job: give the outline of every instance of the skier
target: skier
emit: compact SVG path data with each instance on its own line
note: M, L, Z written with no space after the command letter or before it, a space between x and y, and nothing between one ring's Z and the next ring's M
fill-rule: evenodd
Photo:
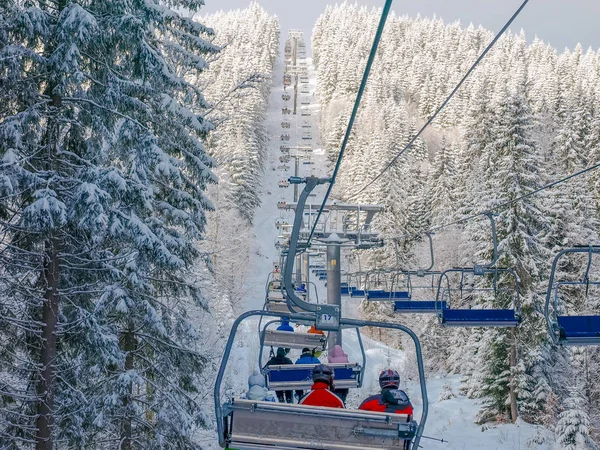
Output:
M400 384L400 377L398 372L392 369L388 369L381 372L379 379L379 383L382 390L380 394L373 395L364 400L359 407L360 410L365 410L383 412L398 414L407 414L411 420L413 412L413 407L407 395L404 391L398 389Z
M321 364L320 360L316 357L315 357L313 352L308 348L304 348L300 357L296 360L295 364ZM295 392L299 400L303 397L305 392L302 390L296 390Z
M246 398L251 400L265 401L268 392L265 386L266 384L263 376L261 375L258 370L254 370L253 374L248 378L249 389L246 394Z
M313 370L312 376L314 383L309 393L301 399L300 404L315 406L321 406L335 408L344 408L344 404L340 398L329 389L333 389L333 370L328 365L318 364Z
M340 345L335 345L328 354L328 362L332 364L337 363L349 363L348 356L344 351ZM349 391L348 387L343 389L335 389L334 393L340 397L345 405Z
M266 366L277 365L290 365L294 363L290 359L286 357L286 349L279 347L277 350L276 355L271 358L267 363ZM277 390L276 393L279 402L284 403L284 402L291 403L293 402L293 391L289 390Z

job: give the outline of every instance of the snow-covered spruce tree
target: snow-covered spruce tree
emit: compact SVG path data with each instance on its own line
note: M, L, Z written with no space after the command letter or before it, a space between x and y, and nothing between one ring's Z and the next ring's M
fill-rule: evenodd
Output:
M214 42L224 48L217 59L211 63L211 70L203 73L196 82L200 86L205 86L204 92L208 100L214 105L207 117L218 125L207 141L207 149L224 171L228 180L225 194L237 208L241 217L250 225L256 209L260 204L260 178L264 165L268 140L266 129L266 109L271 86L273 67L279 46L279 24L277 18L270 15L256 3L251 3L246 9L222 12L202 18L202 22L212 27L215 32Z
M555 428L556 443L566 450L586 450L596 448L593 444L590 438L590 431L591 425L588 410L588 404L585 393L586 362L584 356L584 351L580 348L574 348L570 350L571 356L570 374L568 394L564 403L564 409L558 416L558 421Z
M219 50L203 38L212 30L179 15L174 8L200 9L203 0L146 1L94 0L3 2L0 8L0 220L2 231L2 271L0 333L11 340L3 340L1 371L2 386L0 440L3 448L20 448L34 444L38 450L58 448L197 448L190 438L201 419L194 396L206 358L199 350L198 334L187 319L188 300L202 301L197 284L188 281L186 273L199 256L194 242L203 236L206 210L212 207L202 191L213 181L211 158L207 157L201 141L212 126L201 117L206 105L202 93L183 78L207 67L202 55Z
M523 324L519 329L501 330L487 329L478 348L483 375L482 395L487 399L478 419L482 421L505 415L514 421L518 414L518 387L527 384L517 378L517 358L523 359L524 365L523 376L528 375L534 366L539 362L536 358L537 352L527 353L527 348L538 348L546 338L541 312L541 297L534 292L542 275L541 268L546 255L537 235L548 226L544 218L542 203L539 198L531 197L510 205L500 213L497 219L498 226L499 256L498 267L513 267L519 279L519 287L521 298L521 313ZM530 136L533 118L525 93L525 81L521 71L521 82L517 82L513 92L505 91L496 100L496 122L492 130L495 140L487 149L491 163L484 176L489 192L488 205L492 208L501 201L513 200L541 186L544 175L543 164L535 145ZM492 307L499 308L510 307L509 299L501 295L492 300ZM499 286L513 281L500 279ZM524 393L524 397L530 397L530 393Z

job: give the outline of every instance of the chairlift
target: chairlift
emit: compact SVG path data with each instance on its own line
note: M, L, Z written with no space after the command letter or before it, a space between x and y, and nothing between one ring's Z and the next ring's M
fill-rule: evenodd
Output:
M285 129L287 129L291 128L291 123L289 122L285 121L281 123L281 127Z
M286 107L285 107L283 108L282 109L282 113L283 115L287 115L291 114L292 110Z
M590 276L594 255L600 253L600 246L588 245L561 250L554 258L548 285L544 312L550 335L555 344L571 346L600 345L600 316L597 311L597 305L593 312L597 314L589 315L566 315L565 299L570 295L561 293L561 288L573 289L584 288L585 300L588 300L589 291L590 287L600 286L600 280L591 281ZM581 280L573 281L555 281L558 264L562 257L574 254L587 254L587 264L585 272Z
M288 163L290 160L290 156L288 155L283 155L279 157L279 161L282 163Z
M325 347L327 343L327 336L323 333L308 333L267 330L270 325L282 322L285 319L276 319L266 323L261 332L261 336L259 356L259 364L265 377L268 389L273 390L309 390L312 385L312 369L318 364L282 365L265 366L263 356L265 347L277 347L301 349L308 348L314 353L325 351ZM363 363L354 362L344 363L327 363L333 369L336 389L355 388L360 388L362 384L366 362L366 356L359 328L355 328ZM305 322L305 326L311 323Z
M410 299L408 300L397 300L394 304L394 311L399 313L422 314L434 314L437 312L436 307L436 301L437 287L436 276L439 276L442 272L430 270L435 266L435 261L432 236L432 232L427 233L430 252L430 263L428 267L413 270L397 271L391 283L399 284L398 278L402 276L406 277L406 284ZM423 290L430 291L431 299L415 298L414 290ZM420 280L430 278L430 284L424 284L422 280L419 285L414 285L411 280L415 277ZM439 305L439 309L447 309L447 301L441 301ZM394 241L397 257L399 254L397 246L397 241ZM415 297L422 297L419 294Z
M281 140L284 141L289 141L290 139L290 135L288 134L282 134L281 136Z
M282 94L282 100L287 101L289 101L291 99L291 95L287 93L283 93L285 94Z
M395 329L407 333L415 344L423 407L419 422L412 420L408 415L310 406L299 404L278 403L238 399L229 397L221 404L221 387L239 325L247 318L256 316L276 318L294 322L316 320L318 313L287 314L264 311L250 311L241 315L234 323L227 342L215 385L214 396L219 443L222 448L289 449L330 449L334 450L361 449L372 450L384 448L418 448L422 436L428 413L427 391L425 381L423 360L420 343L413 331L403 325L341 318L340 326L347 328L373 327ZM270 388L303 388L308 385L304 379L311 366L272 366L265 371ZM336 386L356 387L362 380L356 367L351 364L333 368L335 372ZM299 342L286 342L287 348L299 348ZM287 340L297 332L279 332L287 334ZM268 345L269 334L265 333L263 342ZM323 429L336 430L336 433L322 433ZM281 340L272 343L279 346ZM364 363L360 370L364 372Z
M279 187L282 188L286 188L290 186L290 182L287 180L280 180L279 183Z
M520 304L518 284L518 277L512 269L494 267L498 259L496 228L493 213L486 213L491 223L493 246L493 254L491 262L486 265L476 265L472 268L455 268L444 271L440 274L436 296L436 310L440 323L445 326L460 326L468 327L473 326L496 327L517 327L520 321ZM483 293L492 294L496 300L512 307L502 308L486 309L478 308L460 309L452 306L453 300L451 295L459 293L461 306L465 301L465 291L472 296ZM465 276L471 274L475 277L491 276L492 287L476 288L465 288ZM459 288L452 288L450 278L451 274L458 274L460 279ZM507 287L498 287L499 277L502 276L514 281ZM446 280L446 288L441 287Z
M278 170L286 171L290 170L290 166L288 165L279 165L278 168Z

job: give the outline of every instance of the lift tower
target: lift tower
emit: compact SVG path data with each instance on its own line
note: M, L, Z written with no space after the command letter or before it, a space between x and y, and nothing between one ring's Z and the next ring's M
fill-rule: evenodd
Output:
M383 211L384 207L380 205L370 205L348 204L334 202L326 204L312 239L311 247L325 249L327 257L327 304L339 307L342 311L341 296L341 270L340 263L342 247L353 249L365 249L381 247L383 242L371 226L375 214ZM297 217L300 213L303 218L299 234L299 247L305 247L316 216L321 205L305 204L302 211L298 212L298 203L285 204L284 209L295 211ZM336 345L342 345L342 331L330 332L328 345L330 349ZM304 273L304 278L308 278L308 273ZM293 182L292 177L289 182Z

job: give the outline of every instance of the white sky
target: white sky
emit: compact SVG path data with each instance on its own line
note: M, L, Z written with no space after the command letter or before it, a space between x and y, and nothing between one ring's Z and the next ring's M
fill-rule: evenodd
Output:
M573 48L579 41L585 49L591 46L596 50L600 48L600 0L531 0L522 13L513 24L512 31L524 29L530 41L535 35L562 51L566 47ZM459 19L464 26L470 23L483 26L493 31L498 31L521 4L523 0L395 0L392 7L397 15L406 15L413 17L419 14L429 17L436 15L448 23ZM337 2L326 0L258 0L259 4L269 12L278 16L280 20L283 40L290 28L303 29L308 45L313 25L327 4ZM205 0L206 5L201 11L202 15L224 10L242 8L248 5L251 0ZM358 0L357 3L372 6L382 7L385 0Z

